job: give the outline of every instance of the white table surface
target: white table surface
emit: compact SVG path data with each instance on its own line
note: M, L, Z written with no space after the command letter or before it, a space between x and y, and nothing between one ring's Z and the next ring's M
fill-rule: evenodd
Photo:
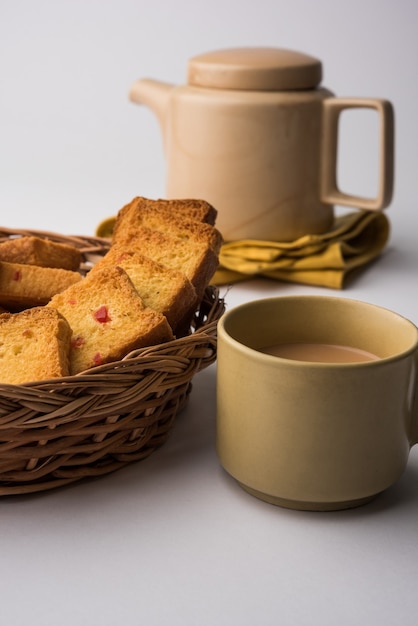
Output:
M0 624L10 626L135 626L139 624L179 626L315 626L410 626L417 623L418 563L418 445L412 449L407 469L398 483L366 507L334 513L297 512L276 507L249 496L220 467L215 452L215 365L196 376L189 404L179 417L168 443L151 457L108 476L53 492L0 499ZM342 292L257 279L231 288L226 297L228 308L251 299L285 294L325 294L360 299L393 309L418 324L418 215L416 197L418 124L416 114L418 45L416 35L418 7L413 1L335 0L259 0L242 11L242 0L215 0L209 5L202 0L146 3L139 0L61 2L20 0L0 8L0 63L2 87L0 102L0 225L91 235L99 220L112 214L135 195L163 196L164 165L160 132L152 112L128 103L127 94L131 81L147 75L175 82L184 79L186 58L206 50L237 45L274 45L302 50L324 59L326 84L339 95L386 97L394 103L396 114L396 184L394 201L388 211L392 227L391 239L383 255ZM365 181L370 173L357 153L350 153L342 159L352 180Z

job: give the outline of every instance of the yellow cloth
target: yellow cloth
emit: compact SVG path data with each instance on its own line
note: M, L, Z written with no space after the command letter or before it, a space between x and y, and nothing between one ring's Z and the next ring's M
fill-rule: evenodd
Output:
M97 237L107 238L111 238L113 233L114 226L116 221L116 216L112 216L107 218L100 222L96 229L95 233Z
M229 284L256 276L263 276L284 281L341 289L345 286L346 281L353 273L373 260L380 254L388 241L390 228L386 215L381 212L355 211L336 217L333 229L322 235L306 235L292 242L283 242L248 240L228 242L223 245L220 255L220 265L211 282L218 285Z

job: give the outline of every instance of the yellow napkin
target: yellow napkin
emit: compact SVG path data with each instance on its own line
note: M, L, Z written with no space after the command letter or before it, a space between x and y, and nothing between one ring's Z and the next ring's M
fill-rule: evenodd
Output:
M306 235L292 242L283 242L248 240L228 242L223 245L220 255L220 265L212 280L216 285L229 284L256 276L263 276L284 281L341 289L345 286L347 278L357 270L370 262L380 254L388 241L390 228L388 219L383 212L356 211L336 217L334 227L323 235Z

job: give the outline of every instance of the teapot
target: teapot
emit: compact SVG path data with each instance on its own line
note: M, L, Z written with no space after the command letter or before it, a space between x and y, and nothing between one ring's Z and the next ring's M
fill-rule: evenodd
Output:
M178 86L148 78L139 79L132 84L129 95L132 102L148 106L155 113L161 129L167 167L166 194L168 198L201 198L212 204L218 211L217 225L225 240L254 239L282 241L292 241L304 235L325 233L333 226L335 204L373 211L382 210L390 204L393 192L394 132L394 114L392 104L385 99L363 98L339 98L320 84L322 77L322 61L303 53L279 48L233 48L204 53L190 59L188 63L187 84ZM374 109L379 117L380 132L378 193L375 198L360 197L340 191L337 185L337 164L339 116L343 109L356 108Z

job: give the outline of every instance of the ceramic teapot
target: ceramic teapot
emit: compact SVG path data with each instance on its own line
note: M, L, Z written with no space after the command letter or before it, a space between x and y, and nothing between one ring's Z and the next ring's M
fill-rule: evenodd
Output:
M204 53L189 60L187 84L178 86L147 78L135 81L130 90L130 98L133 102L149 106L156 116L161 128L167 166L166 196L170 198L201 198L213 204L218 211L217 225L226 240L251 239L290 241L303 235L324 233L333 225L334 205L351 206L361 209L380 210L390 205L393 188L393 107L387 100L364 98L338 98L329 90L320 86L323 65L318 59L296 51L272 48L239 48ZM351 107L374 108L380 119L379 187L376 198L357 197L340 191L337 186L338 119L341 111Z

